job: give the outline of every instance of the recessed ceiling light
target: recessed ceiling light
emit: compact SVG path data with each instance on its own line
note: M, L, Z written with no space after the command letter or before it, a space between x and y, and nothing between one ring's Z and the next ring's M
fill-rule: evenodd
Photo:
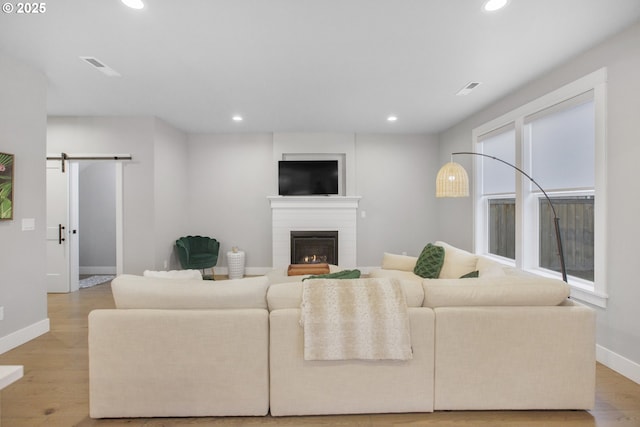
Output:
M121 0L125 5L133 9L140 9L144 8L144 2L143 4L142 0Z
M484 5L484 10L490 12L496 11L503 8L508 4L508 0L488 0Z
M394 122L398 120L398 117L394 115L391 115L387 117L387 121L392 122Z
M236 122L240 122L243 121L243 117L239 115L234 115L232 118L232 120Z

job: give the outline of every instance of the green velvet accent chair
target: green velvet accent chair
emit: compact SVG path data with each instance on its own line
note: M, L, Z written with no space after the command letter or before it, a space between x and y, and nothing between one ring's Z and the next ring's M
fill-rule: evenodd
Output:
M213 277L213 268L217 263L220 243L215 239L203 236L185 236L176 240L176 247L180 263L183 269L198 269L203 270L207 268L211 268Z

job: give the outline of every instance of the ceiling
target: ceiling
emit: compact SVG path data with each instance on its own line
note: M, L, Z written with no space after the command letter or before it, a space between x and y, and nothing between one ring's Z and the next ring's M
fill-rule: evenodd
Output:
M129 9L118 0L50 0L41 15L0 14L0 51L43 70L48 80L48 114L53 115L103 115L156 116L186 132L370 132L435 133L450 126L544 72L640 19L640 0L511 0L506 9L491 13L482 10L483 0L146 0L144 10ZM80 59L82 55L96 58L119 73L121 77L108 77ZM483 83L467 96L455 96L471 80ZM242 123L231 120L236 113L244 117ZM386 121L391 113L399 118L395 123Z

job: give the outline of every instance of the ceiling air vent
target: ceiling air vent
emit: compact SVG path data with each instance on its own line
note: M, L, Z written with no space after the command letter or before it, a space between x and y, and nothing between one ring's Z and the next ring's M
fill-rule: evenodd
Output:
M79 58L84 61L90 65L94 68L100 71L106 75L112 77L120 77L121 75L116 71L96 58L92 57L83 56Z
M469 82L468 84L463 87L460 91L458 91L456 95L461 96L469 94L469 93L482 83L479 82Z

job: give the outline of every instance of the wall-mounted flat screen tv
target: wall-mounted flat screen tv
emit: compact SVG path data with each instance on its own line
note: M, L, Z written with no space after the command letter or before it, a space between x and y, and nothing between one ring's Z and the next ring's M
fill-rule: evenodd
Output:
M337 160L283 160L279 162L278 169L279 195L286 196L313 195L339 195L339 173Z

